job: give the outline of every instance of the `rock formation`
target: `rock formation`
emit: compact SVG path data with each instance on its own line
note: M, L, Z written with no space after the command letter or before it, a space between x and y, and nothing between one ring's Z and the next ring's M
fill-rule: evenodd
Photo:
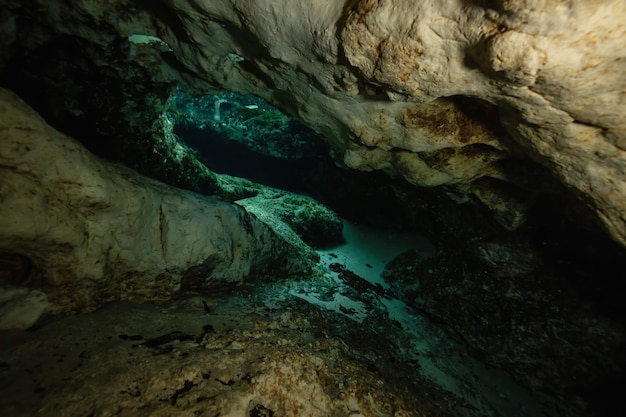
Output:
M398 416L449 415L465 410L468 405L428 382L404 361L397 360L392 352L396 349L370 329L357 329L349 318L338 315L327 315L308 304L282 298L280 293L263 291L259 287L244 296L195 297L169 302L162 308L124 303L112 303L99 311L73 317L69 322L59 321L11 342L0 344L0 356L11 356L11 365L0 373L0 383L3 388L0 404L4 416L23 417L38 414L60 416L86 415L96 410L100 413L136 417L152 415L187 416L197 415L322 417L332 415ZM212 304L212 314L208 316L203 311L203 301ZM480 417L485 409L469 412L468 417ZM342 329L335 335L328 335L328 328Z
M416 186L394 192L415 226L439 245L437 256L422 261L407 255L388 268L398 286L393 294L454 330L472 355L503 369L537 394L555 415L579 416L591 392L604 409L624 369L623 299L618 291L626 246L626 76L626 5L625 1L505 0L398 1L370 0L187 1L3 0L0 17L0 84L22 98L40 117L9 91L2 91L0 106L1 150L0 277L12 287L0 297L1 326L30 326L46 308L51 312L87 311L112 298L161 301L181 287L193 290L220 282L240 282L245 276L285 270L280 260L295 250L271 229L239 207L160 184L137 173L205 194L236 200L255 194L207 171L173 136L166 112L175 87L195 96L225 90L254 94L315 129L330 144L345 166L364 171L381 171ZM135 171L100 160L58 131L73 137L94 153L129 165ZM261 402L240 407L251 415L260 415ZM169 394L175 399L189 386L179 374L181 384ZM246 200L251 212L272 203ZM203 385L201 372L190 376L190 384ZM149 401L161 401L152 390ZM376 366L358 368L377 373Z
M555 191L554 178L566 186L590 211L613 239L626 246L624 171L623 71L625 4L618 0L599 3L552 1L478 1L426 2L400 1L292 2L285 0L265 4L244 1L192 2L181 0L139 3L126 1L101 2L77 1L34 2L39 6L27 8L10 0L5 16L2 64L20 94L30 96L60 122L73 118L91 122L97 132L108 135L123 126L142 138L154 137L169 90L177 82L196 94L216 88L256 93L321 132L343 154L346 164L357 169L384 170L402 175L412 183L425 186L446 185L481 200L504 226L513 230L522 223L528 202L537 191ZM61 106L40 97L34 89L61 94ZM84 91L98 84L99 92L91 104ZM64 72L73 73L70 79L55 81Z
M264 224L238 206L174 188L138 175L133 171L95 157L74 140L52 129L17 97L4 89L0 93L0 180L2 200L0 204L0 252L28 257L36 272L14 280L13 284L28 285L33 279L48 295L50 313L87 311L114 297L138 301L167 299L182 286L188 289L241 282L247 275L267 273L280 277L290 262L289 252L296 252ZM41 299L34 296L32 305L36 312L43 312ZM26 327L35 320L26 320Z

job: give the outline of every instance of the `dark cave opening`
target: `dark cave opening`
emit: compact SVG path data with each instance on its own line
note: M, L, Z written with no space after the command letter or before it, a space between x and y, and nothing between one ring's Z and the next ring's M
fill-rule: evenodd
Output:
M310 158L293 160L289 159L278 158L253 151L241 143L225 139L212 129L183 126L175 126L174 132L188 145L196 151L198 159L212 171L221 174L245 178L257 183L271 187L297 193L306 193L312 191L307 189L306 178L310 176L315 168L316 162Z
M414 192L407 182L391 178L383 172L364 172L346 168L327 144L316 132L253 95L228 92L194 98L181 91L176 91L167 114L174 126L174 133L189 147L199 160L213 172L244 178L262 185L312 197L337 213L340 217L359 224L396 230L417 230L429 222L416 222L412 210L403 201L403 196Z

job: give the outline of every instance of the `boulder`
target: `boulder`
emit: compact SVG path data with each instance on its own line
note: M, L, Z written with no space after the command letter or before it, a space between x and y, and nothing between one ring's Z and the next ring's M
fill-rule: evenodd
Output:
M626 247L624 168L626 164L626 127L623 116L625 2L616 0L599 3L558 0L433 2L362 0L357 2L277 1L271 5L237 1L193 2L178 0L162 2L38 0L33 8L12 0L3 14L2 80L63 126L83 126L80 137L86 142L94 127L104 142L114 130L133 132L111 149L137 151L131 159L146 173L213 193L214 179L205 174L200 184L190 184L190 176L165 174L155 163L148 138L159 137L168 95L176 84L195 95L224 90L253 93L321 133L350 167L362 170L383 170L422 187L444 186L482 202L506 229L515 230L524 222L526 209L537 193L561 193L560 182L593 216L574 219L601 228L613 239ZM168 168L182 165L168 156ZM158 157L169 146L155 145ZM95 84L103 86L98 94L89 94ZM137 145L131 145L132 137L140 138Z
M73 139L56 131L9 90L0 90L0 195L0 252L22 256L32 264L32 271L20 279L11 276L11 286L38 287L46 293L50 304L48 311L56 313L91 310L106 301L117 298L139 301L166 299L181 288L194 289L237 283L252 275L266 274L274 277L283 275L299 264L289 256L296 251L281 239L266 225L239 206L171 187L144 177L129 169L103 160L93 155Z

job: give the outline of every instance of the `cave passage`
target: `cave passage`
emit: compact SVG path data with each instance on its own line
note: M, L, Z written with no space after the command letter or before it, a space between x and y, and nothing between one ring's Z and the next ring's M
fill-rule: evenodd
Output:
M517 384L503 371L490 367L471 356L464 341L450 335L448 331L395 296L393 286L383 279L386 264L405 253L423 259L435 254L435 248L428 239L408 227L400 209L394 206L393 192L383 189L367 197L362 190L372 191L367 173L356 173L356 179L348 186L340 179L350 176L350 170L339 168L331 156L331 151L314 132L255 97L227 92L195 99L179 92L169 113L174 122L174 132L196 152L198 159L214 172L245 178L259 184L310 197L320 196L322 201L341 215L343 243L317 249L320 265L325 272L324 279L292 282L288 285L288 293L325 311L341 315L369 329L381 326L379 318L383 317L383 322L395 325L407 342L398 342L405 350L403 354L415 362L427 378L441 388L463 398L477 409L488 407L508 416L541 415L542 408L529 392ZM366 216L347 207L374 207ZM469 394L465 387L469 386L481 395Z
M0 11L0 367L0 416L214 416L279 417L326 416L601 417L618 414L626 387L626 305L621 287L626 266L626 65L626 1L369 1L317 2L64 0L32 1L7 0Z
M189 146L194 149L199 160L214 172L248 179L256 183L296 193L306 193L308 188L307 179L314 175L320 160L329 158L329 149L315 132L253 95L228 92L196 98L191 97L179 90L174 96L168 113L174 124L174 132Z
M301 193L306 192L305 178L312 173L315 166L313 161L307 159L299 160L282 159L273 156L260 154L251 150L243 144L223 138L213 132L202 131L195 128L177 128L176 132L186 143L197 151L199 160L214 172L248 179L256 183L292 192Z

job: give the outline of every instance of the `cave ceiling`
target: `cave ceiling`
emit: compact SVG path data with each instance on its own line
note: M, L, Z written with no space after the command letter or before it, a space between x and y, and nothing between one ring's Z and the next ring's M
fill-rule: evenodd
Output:
M354 0L341 2L308 0L303 2L199 1L172 0L152 1L6 1L2 13L1 78L4 85L16 91L59 129L79 138L88 138L90 148L108 156L118 152L137 152L129 143L150 144L167 129L163 117L172 91L179 86L196 95L226 90L255 94L316 130L337 150L348 167L366 171L380 170L401 177L418 187L444 187L482 202L505 229L514 230L524 221L525 212L539 193L564 194L582 221L599 225L614 241L626 246L626 186L626 122L624 118L626 6L622 1L589 2L541 1L471 1L433 2Z

